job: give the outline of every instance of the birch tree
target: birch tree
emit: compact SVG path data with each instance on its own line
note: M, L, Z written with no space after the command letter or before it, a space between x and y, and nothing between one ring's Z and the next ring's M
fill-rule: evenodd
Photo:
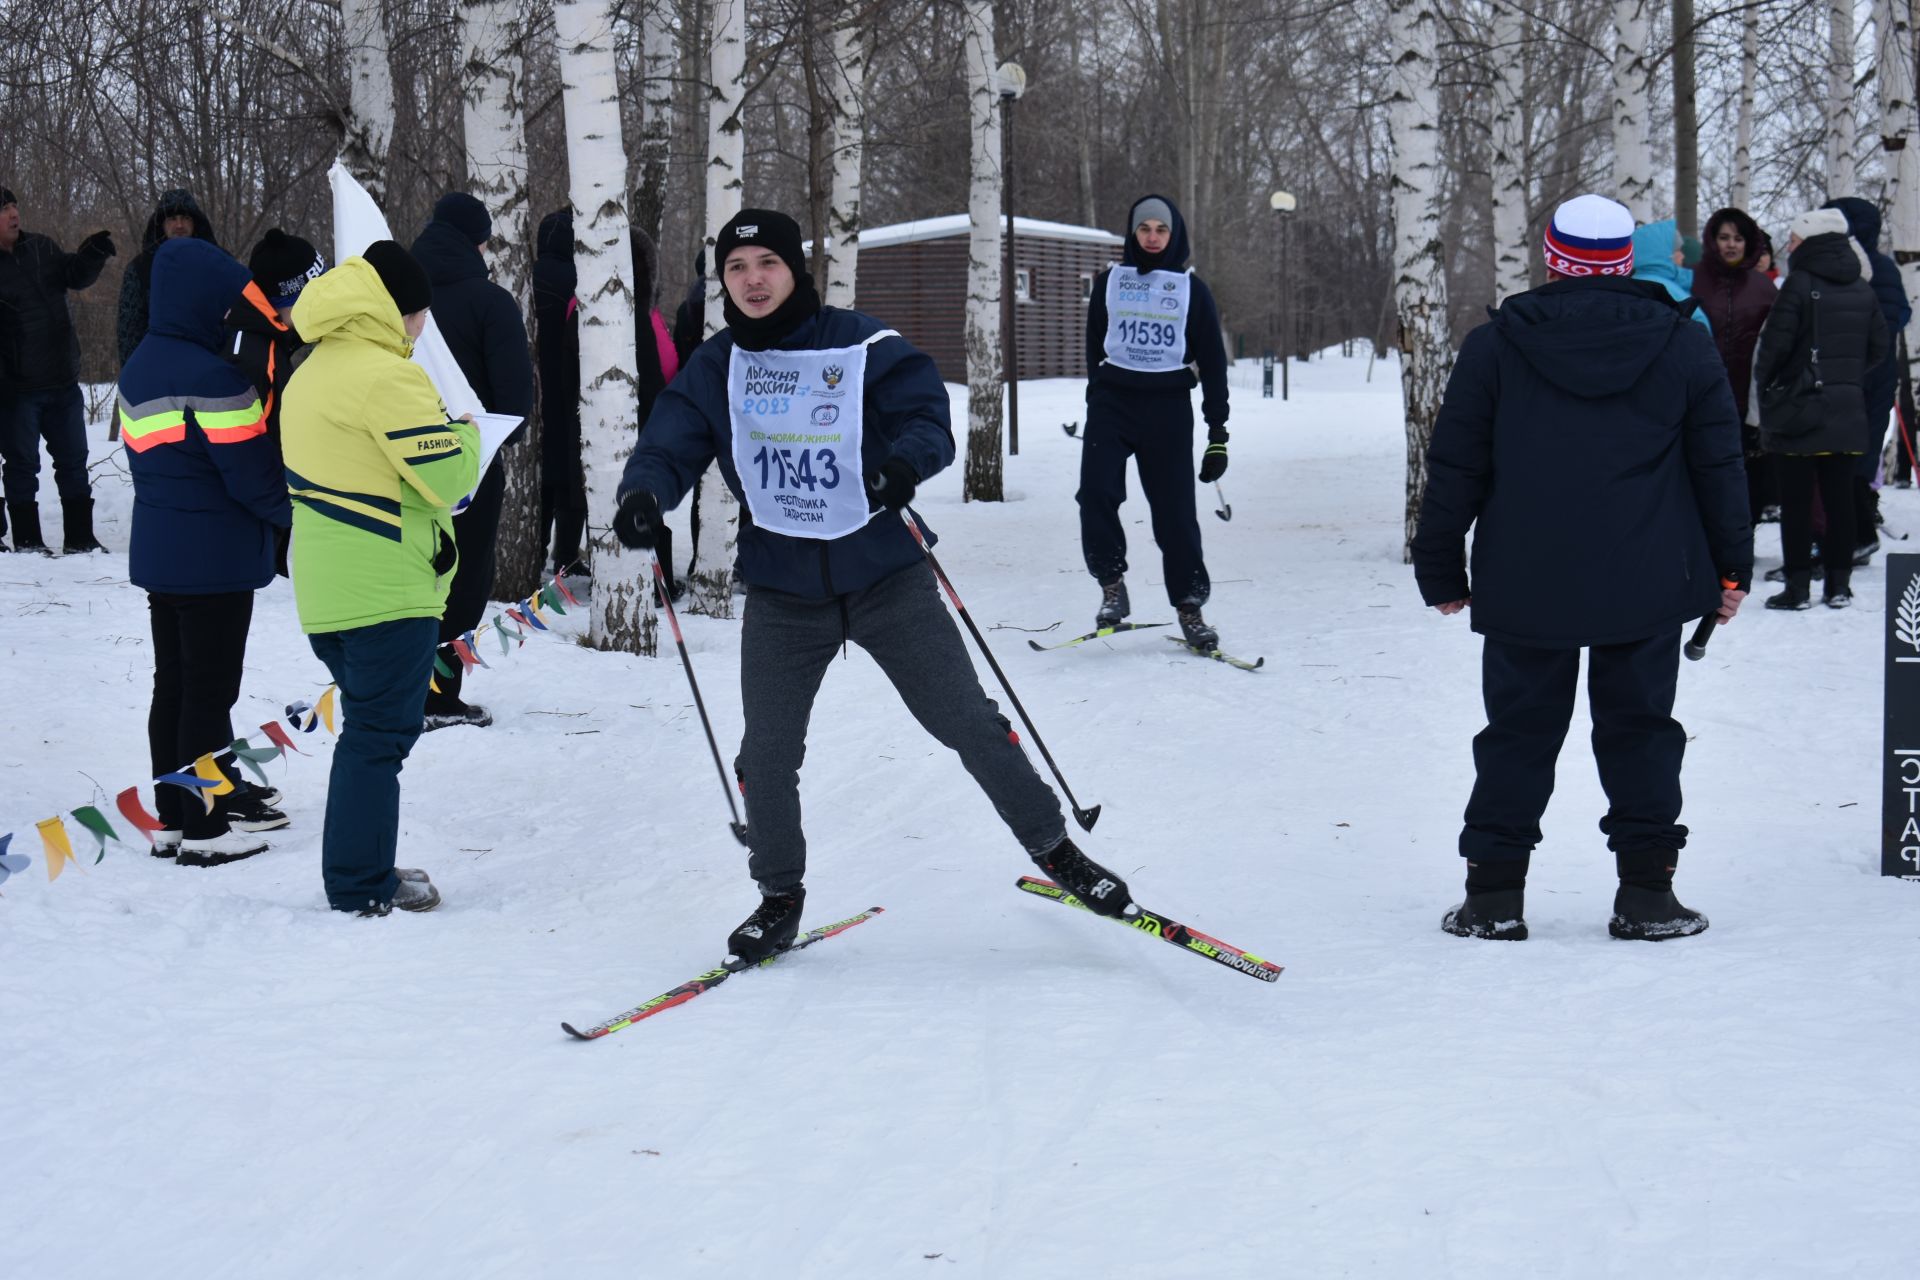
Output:
M389 46L382 0L339 0L344 45L348 64L349 95L341 149L341 162L384 211L388 213L387 165L396 112Z
M1439 66L1435 51L1440 20L1434 0L1388 0L1390 62L1392 69L1388 103L1394 148L1392 164L1395 300L1398 313L1407 446L1404 556L1408 562L1427 476L1426 453L1452 364L1445 265L1438 199L1443 178L1439 150Z
M852 308L855 299L866 120L866 72L873 55L877 25L870 19L862 21L855 12L845 12L833 34L833 62L828 71L833 116L831 174L825 259L825 304L841 308Z
M611 533L620 475L637 439L636 311L625 190L626 158L621 137L619 95L610 10L604 0L554 0L554 35L559 58L575 248L579 328L582 465L585 478L594 587L590 603L590 641L597 649L654 654L656 629L646 555L625 549Z
M1876 0L1873 13L1876 47L1876 75L1879 91L1881 145L1888 183L1885 201L1889 211L1890 248L1901 273L1908 298L1920 314L1920 148L1915 147L1916 109L1915 49L1910 0ZM1910 324L1906 349L1909 356L1917 347Z
M656 0L642 19L643 120L638 144L639 178L632 220L658 244L664 220L664 205L672 148L675 79L679 60L673 6L669 0Z
M1856 184L1854 157L1856 134L1853 102L1855 26L1852 0L1829 0L1827 91L1825 107L1825 168L1827 193L1834 197L1852 194Z
M709 92L705 232L708 269L704 333L710 338L723 327L722 274L715 252L719 231L742 208L745 166L745 147L742 120L746 83L746 0L710 0ZM696 500L700 522L695 571L688 578L687 611L722 618L732 618L733 561L738 532L738 505L714 465L701 480Z
M1525 174L1527 119L1524 78L1525 19L1514 0L1493 0L1489 7L1490 60L1493 74L1491 152L1496 301L1530 288L1529 249L1527 238L1529 195Z
M1745 210L1751 201L1753 164L1752 154L1759 41L1758 5L1747 5L1741 12L1740 79L1736 111L1736 132L1731 197L1733 206Z
M1652 221L1653 172L1648 136L1651 95L1651 67L1647 52L1648 37L1647 0L1614 0L1612 7L1614 40L1612 122L1614 196L1630 210L1637 223Z
M1001 320L1001 129L994 42L993 0L967 0L963 48L970 107L970 226L965 338L968 384L968 437L963 489L963 500L1003 501Z

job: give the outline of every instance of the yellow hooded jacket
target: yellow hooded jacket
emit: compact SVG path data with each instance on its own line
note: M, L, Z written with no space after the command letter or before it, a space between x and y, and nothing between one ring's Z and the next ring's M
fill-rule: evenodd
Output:
M452 421L426 372L408 358L412 349L396 305L369 262L354 256L307 285L293 309L293 324L315 347L293 374L284 394L281 423L287 482L293 503L292 575L303 632L341 631L406 618L441 616L457 560L450 508L476 486L480 453L477 427L466 421Z

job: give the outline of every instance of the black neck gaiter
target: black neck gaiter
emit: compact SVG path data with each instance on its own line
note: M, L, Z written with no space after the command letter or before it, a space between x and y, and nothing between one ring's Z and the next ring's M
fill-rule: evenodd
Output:
M796 289L776 310L761 318L750 317L736 307L730 293L723 289L723 315L736 345L748 351L766 350L786 337L820 310L822 305L809 273L796 273Z

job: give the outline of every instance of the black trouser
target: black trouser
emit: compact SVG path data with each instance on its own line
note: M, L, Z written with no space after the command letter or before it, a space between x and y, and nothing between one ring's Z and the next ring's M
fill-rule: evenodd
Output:
M226 767L234 734L229 713L238 700L254 595L250 591L202 595L148 593L155 672L148 728L152 776L178 771L210 751ZM156 786L156 814L167 828L181 830L188 839L210 838L226 831L226 819L218 809L208 814L202 801L178 786Z
M483 619L491 594L496 570L497 538L504 500L504 468L495 465L482 480L468 508L452 518L459 559L442 616L438 639L442 645L475 629ZM451 678L435 675L441 692L428 695L427 709L445 708L459 700L464 667L455 661Z
M1572 716L1582 650L1531 648L1487 638L1483 653L1483 696L1489 723L1473 741L1476 776L1459 841L1460 855L1480 862L1525 858L1542 837L1539 823L1553 791L1556 761ZM1680 774L1686 733L1671 714L1676 692L1680 650L1678 634L1668 633L1639 642L1590 647L1588 680L1593 752L1610 810L1599 824L1613 852L1681 849L1688 830L1677 822L1681 808Z
M1812 506L1817 482L1827 527L1821 541L1826 591L1830 594L1848 590L1855 546L1853 474L1858 455L1832 454L1824 455L1779 455L1776 461L1781 490L1781 538L1787 575L1812 575Z
M1195 493L1193 412L1188 390L1155 391L1096 382L1090 390L1078 492L1084 560L1091 575L1103 585L1119 578L1127 571L1126 539L1119 511L1126 497L1126 463L1135 458L1142 490L1149 504L1154 539L1161 552L1167 597L1174 606L1205 604L1210 595L1210 580L1203 561Z

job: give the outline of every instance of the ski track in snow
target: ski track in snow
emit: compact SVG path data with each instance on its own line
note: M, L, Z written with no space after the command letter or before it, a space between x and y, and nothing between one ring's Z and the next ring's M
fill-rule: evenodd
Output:
M1394 367L1332 357L1295 369L1293 401L1261 401L1251 364L1235 370L1230 523L1197 491L1225 649L1268 664L1253 676L1184 655L1151 632L1041 655L1014 629L987 635L1082 803L1106 806L1088 851L1123 872L1145 904L1287 966L1269 987L1013 890L1028 864L958 765L924 735L858 649L827 676L801 781L811 847L810 924L885 905L874 921L590 1046L563 1037L708 968L753 898L677 659L596 654L570 642L572 617L468 681L498 724L425 735L404 772L402 863L429 868L447 900L437 913L366 922L324 911L317 858L330 737L300 736L310 755L268 766L296 823L262 857L221 869L184 870L122 845L47 884L32 823L146 779L147 617L123 556L0 559L0 819L36 864L0 890L0 1181L10 1200L0 1273L15 1277L844 1276L1081 1277L1148 1268L1215 1277L1440 1275L1906 1277L1920 1253L1914 1063L1920 887L1877 876L1880 567L1859 574L1856 610L1768 616L1756 598L1681 680L1690 843L1677 887L1714 925L1702 938L1655 946L1608 939L1613 864L1595 824L1604 807L1578 711L1531 881L1528 943L1467 944L1437 930L1463 874L1454 846L1480 715L1476 637L1423 607L1399 553L1403 446ZM1007 462L1007 505L961 505L957 465L921 490L943 562L982 628L1058 626L1042 642L1085 631L1099 595L1079 563L1075 490L1082 384L1023 383L1023 453ZM237 728L244 732L325 686L282 580L259 595ZM688 640L727 755L738 740L737 624L688 619ZM1137 486L1126 510L1137 621L1171 618ZM124 549L131 501L122 464L96 466L102 539ZM1920 525L1914 492L1887 491L1893 527Z

